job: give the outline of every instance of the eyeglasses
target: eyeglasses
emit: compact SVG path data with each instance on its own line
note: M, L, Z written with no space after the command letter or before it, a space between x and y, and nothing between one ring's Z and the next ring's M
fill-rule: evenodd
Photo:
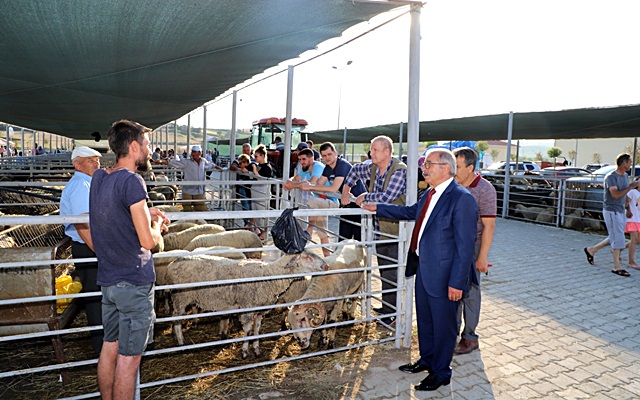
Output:
M448 163L435 162L425 161L422 166L422 167L426 169L430 169L433 165L445 165Z

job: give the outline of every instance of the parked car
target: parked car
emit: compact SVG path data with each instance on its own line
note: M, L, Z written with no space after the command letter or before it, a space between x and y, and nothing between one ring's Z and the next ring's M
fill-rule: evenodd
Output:
M567 167L551 167L545 168L539 171L539 175L546 177L562 178L581 177L587 177L591 175L591 171L582 168L565 166Z
M608 165L603 167L592 172L591 175L587 175L578 177L574 177L567 179L567 183L586 183L592 186L602 186L604 182L604 177L609 173L615 170L618 167L615 165ZM640 165L635 165L635 173L632 175L631 169L627 171L627 175L628 173L631 178L631 176L640 177Z
M517 172L516 169L516 162L509 162L509 170L517 175L522 175L526 172L536 172L540 171L540 167L536 164L529 161L517 162ZM487 168L480 173L488 174L504 174L506 167L507 162L497 162L492 164Z
M570 178L566 180L566 188L569 192L568 196L573 197L579 197L582 201L582 208L596 216L602 212L602 204L604 189L604 179L607 174L615 170L618 167L615 165L608 165L596 170L590 175ZM635 165L635 177L640 177L640 165ZM631 168L627 173L631 176Z
M582 168L590 171L591 172L595 171L601 168L610 165L607 163L594 163L590 164L587 164L582 167Z

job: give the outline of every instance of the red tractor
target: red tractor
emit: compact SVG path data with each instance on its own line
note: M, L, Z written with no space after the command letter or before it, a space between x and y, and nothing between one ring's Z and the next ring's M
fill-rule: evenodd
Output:
M276 175L281 179L283 172L283 160L281 151L276 148L276 138L279 138L284 144L285 136L285 118L264 118L252 123L251 146L255 149L259 144L263 144L267 147L268 153L268 158L276 167ZM294 151L300 142L305 142L309 139L307 133L302 131L307 127L307 120L293 118L292 121L291 144L291 171L293 171L293 167L297 161L297 152Z

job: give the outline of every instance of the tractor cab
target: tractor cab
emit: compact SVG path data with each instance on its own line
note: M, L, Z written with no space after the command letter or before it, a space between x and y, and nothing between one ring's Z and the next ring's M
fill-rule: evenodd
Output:
M258 145L263 144L267 147L268 158L276 167L276 173L277 177L281 178L283 173L283 155L276 145L276 138L280 138L284 144L285 136L285 118L265 118L252 122L251 145L255 149ZM297 154L294 150L300 142L306 142L308 138L307 132L303 132L307 125L307 120L293 118L292 121L291 144L291 165L293 166L297 161Z

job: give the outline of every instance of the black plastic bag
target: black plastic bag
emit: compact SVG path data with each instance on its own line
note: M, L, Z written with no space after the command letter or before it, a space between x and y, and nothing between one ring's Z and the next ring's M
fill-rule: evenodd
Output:
M303 251L308 240L310 240L310 236L308 232L301 228L293 214L293 213L298 207L285 209L275 223L270 232L276 247L287 254L296 254Z

